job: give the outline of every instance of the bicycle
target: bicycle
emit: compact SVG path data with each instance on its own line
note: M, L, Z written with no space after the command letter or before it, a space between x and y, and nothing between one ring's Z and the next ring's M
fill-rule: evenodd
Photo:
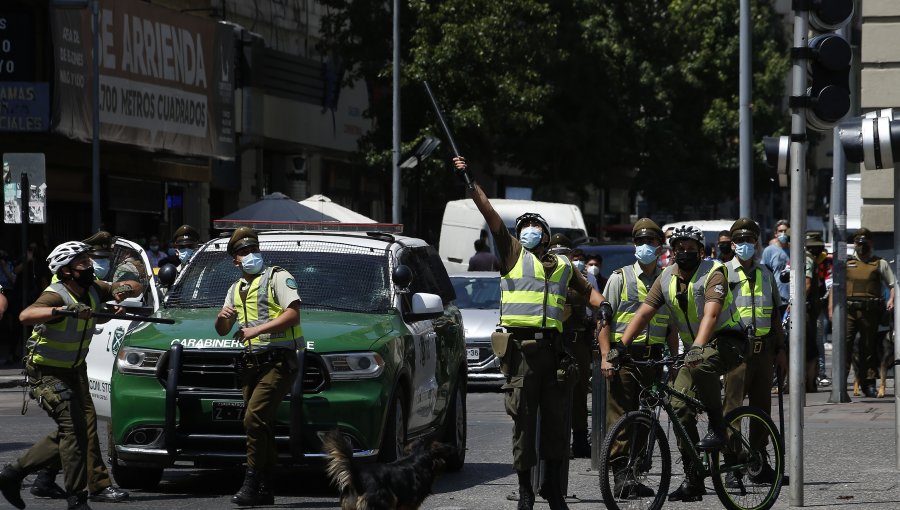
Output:
M680 399L700 414L706 410L700 401L675 389L666 383L666 369L650 386L642 386L640 410L626 413L608 431L601 450L600 484L604 501L609 509L632 508L660 510L667 497L671 476L671 453L668 440L660 421L661 412L665 412L677 438L690 445L686 453L700 480L711 475L716 494L726 508L734 510L767 510L774 505L780 492L784 474L784 443L769 415L758 408L745 406L734 409L723 418L727 426L728 443L722 450L703 451L696 448L683 425L678 421L671 400ZM682 357L667 357L661 360L642 361L627 359L622 362L638 366L678 368L683 365ZM626 456L610 459L613 446L621 437L629 441ZM762 448L752 448L750 441L751 423L765 435Z

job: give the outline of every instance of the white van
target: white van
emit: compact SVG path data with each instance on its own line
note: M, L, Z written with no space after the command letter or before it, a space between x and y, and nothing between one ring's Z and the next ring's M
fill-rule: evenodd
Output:
M490 249L496 255L491 236L484 218L471 198L447 202L443 217L439 245L439 254L449 273L467 272L469 258L475 253L474 242L482 237L487 238ZM491 199L491 203L502 219L509 231L514 234L516 218L527 212L538 213L547 221L553 233L562 233L575 242L582 241L587 237L586 226L579 207L571 204L505 199Z

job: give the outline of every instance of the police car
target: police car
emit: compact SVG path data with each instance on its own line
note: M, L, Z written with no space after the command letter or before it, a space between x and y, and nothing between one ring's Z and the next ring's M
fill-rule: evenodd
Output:
M293 390L283 401L274 430L281 463L291 465L317 464L322 460L321 440L328 431L338 428L352 445L355 458L389 461L399 456L408 440L431 436L456 446L458 454L448 463L450 469L460 469L464 463L466 436L466 350L460 310L454 305L455 292L436 250L424 241L389 232L347 232L355 228L325 223L318 232L309 224L296 226L304 231L259 231L260 251L267 266L277 265L290 271L298 283L301 300L301 321L305 340L304 369ZM158 483L164 469L172 467L239 465L245 461L244 405L235 364L244 346L229 336L218 336L213 325L229 287L240 275L226 251L227 236L205 243L181 272L154 315L174 319L176 325L140 324L125 331L117 345L111 380L110 444L113 475L121 487L149 489Z

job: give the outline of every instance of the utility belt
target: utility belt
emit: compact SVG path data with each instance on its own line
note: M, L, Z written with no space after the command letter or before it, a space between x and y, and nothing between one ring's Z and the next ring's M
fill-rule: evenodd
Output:
M665 348L665 344L648 344L644 342L637 343L633 342L628 346L627 351L628 355L633 359L640 360L657 360L662 358L664 353Z
M885 306L883 298L857 297L848 297L848 311L861 310L872 311L879 310Z
M514 341L521 347L530 349L533 345L538 348L551 348L555 346L558 340L562 340L562 333L555 329L545 328L501 327L505 332L510 334L510 340Z
M280 362L291 364L295 363L294 351L286 348L273 348L258 352L243 351L238 357L236 361L236 369L239 372L249 369L255 369Z
M761 337L757 336L748 336L749 343L748 347L751 356L765 352L775 352L775 343L777 338L774 333L771 332Z

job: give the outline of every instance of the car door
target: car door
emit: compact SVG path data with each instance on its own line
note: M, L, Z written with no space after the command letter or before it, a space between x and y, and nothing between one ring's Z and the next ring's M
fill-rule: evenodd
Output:
M91 395L98 417L110 418L110 384L113 367L118 352L128 335L147 324L135 321L114 319L105 323L96 325L86 360ZM146 273L144 280L145 288L141 298L129 298L122 303L126 308L126 312L141 315L151 315L159 309L160 304L158 288L147 255L139 244L121 238L116 240L112 259L113 263L122 259L126 250L132 250L143 263L143 269ZM111 268L108 278L112 279L113 272Z

